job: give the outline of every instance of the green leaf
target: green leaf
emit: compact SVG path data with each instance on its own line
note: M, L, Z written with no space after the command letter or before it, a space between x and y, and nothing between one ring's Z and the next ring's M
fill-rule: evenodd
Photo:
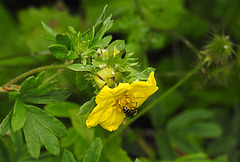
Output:
M6 117L5 117L0 126L0 136L5 135L10 128L11 130L11 123L12 111L12 109Z
M118 148L114 150L107 149L102 151L104 152L103 153L106 159L110 160L108 161L121 162L132 162L131 158L128 156L126 150L125 152L122 148Z
M45 39L52 42L56 42L56 41L55 37L43 34L41 36Z
M59 142L56 136L61 137L66 136L67 132L63 124L55 118L49 114L42 110L34 106L28 105L27 106L27 119L25 124L23 128L28 149L29 152L32 157L37 158L39 157L41 145L43 144L47 150L51 153L55 155L59 155L60 149Z
M140 1L143 8L141 11L143 11L144 18L146 19L146 20L152 27L166 30L173 29L171 28L177 27L178 24L181 20L185 14L184 5L183 6L183 1L179 0L163 1L164 0L159 1L153 0L149 0L151 1Z
M41 22L44 29L50 34L54 37L56 37L57 33L58 32L55 32L52 28L47 25L46 25L43 21Z
M47 82L33 89L30 90L25 94L30 95L44 95L52 91L57 81L53 81L51 82Z
M71 109L75 109L79 108L79 105L71 102L62 102L58 103L55 103L49 104L44 107L45 110L55 116L60 117L70 117L69 110Z
M123 50L124 48L125 50L125 44L124 40L116 40L112 42L107 48L108 51L110 56L112 56L114 52L114 48L115 48L119 51Z
M137 158L136 157L135 162L143 162Z
M228 156L226 155L221 155L217 157L213 162L228 162L229 160L228 161Z
M43 126L43 123L37 122L35 119L35 126L36 124L38 134L40 139L42 143L48 151L54 155L59 155L60 151L60 147L59 142L55 135L49 130L51 129L46 128L44 124Z
M1 157L0 161L3 162L11 162L12 160L11 155L10 157L10 153L7 146L8 144L5 140L0 137L0 159Z
M54 102L58 102L66 100L71 94L71 91L66 89L58 89L54 90L46 94L42 95L24 95L23 97L23 101L28 103L41 104L49 104Z
M104 147L102 151L102 155L101 155L100 161L102 161L102 156L103 154L105 159L106 158L108 161L113 162L111 161L118 162L132 162L131 158L128 156L127 152L122 149L120 145L119 143L118 145L118 140L117 142L114 138L112 141L111 139L111 142L106 145L104 145Z
M25 80L22 84L20 91L22 94L23 94L30 89L35 88L37 85L37 81L35 77L33 76L31 76Z
M236 148L238 144L238 137L235 138L231 136L223 136L219 138L218 138L209 144L207 151L210 154L215 156L217 155L224 154L228 152L230 151L228 150L234 150L234 148Z
M203 138L216 137L220 136L222 134L222 130L220 126L215 123L210 122L206 123L202 122L203 123L193 123L188 125L188 126L181 128L182 129L178 131L180 131L186 135L190 135Z
M52 91L57 81L53 81L51 82L47 82L35 88L30 90L27 92L25 93L28 95L44 95Z
M177 129L175 128L180 128L188 124L193 122L194 121L202 120L204 119L208 119L212 117L213 117L213 115L211 111L202 109L197 109L199 110L193 110L184 112L170 120L167 125L167 129L170 130Z
M61 137L60 145L61 143L61 147L66 148L64 147L68 147L73 144L80 138L76 131L73 127L71 127L68 129L67 136L62 138Z
M9 101L12 102L16 100L16 99L20 94L20 92L9 92Z
M31 156L37 159L39 157L41 145L42 145L42 142L40 141L37 129L38 129L36 125L35 126L35 121L32 115L28 113L27 116L27 118L25 124L23 128L24 133L26 142L27 144L28 151Z
M59 59L65 59L69 51L65 45L59 44L54 44L49 46L49 50Z
M25 143L23 139L23 135L21 130L17 131L14 133L13 130L10 130L10 136L14 149L15 153L14 151L15 157L20 158L23 152L23 148L25 147Z
M73 28L75 27L69 26L68 27L69 31L74 35L78 34L77 33L75 29Z
M17 160L19 161L16 162L62 162L62 158L59 157L61 156L55 156L48 153L43 153L43 155L42 153L38 159L35 159L31 157L26 155L23 157Z
M169 138L167 134L162 132L158 132L156 136L156 139L158 147L158 151L159 155L163 158L161 159L168 160L172 160L176 158L177 156L176 152L173 149L170 142Z
M162 109L164 116L169 116L171 115L179 109L184 102L184 98L182 93L178 90L175 91L167 96L162 102ZM192 113L196 112L197 113L201 113L201 110L200 112L196 111L192 112ZM179 117L181 115L180 113ZM204 113L203 111L202 113ZM208 113L210 112L206 112ZM205 114L207 115L209 114ZM176 117L177 119L177 116Z
M201 148L200 148L187 137L186 138L185 134L183 135L179 135L179 133L175 131L169 135L172 142L174 142L176 146L177 147L183 152L188 154L200 152L201 150Z
M107 31L111 28L113 24L113 20L111 20L112 15L108 16L105 20L101 21L101 20L97 22L94 26L95 31L96 30L95 34L96 33L93 41L92 42L91 46L93 46L100 43L99 40L100 42L102 38Z
M78 115L78 111L80 110L77 109L73 109L69 110L71 121L73 126L76 130L79 135L87 141L92 141L94 137L94 129L91 129L87 128L85 123L87 119L89 114L82 115Z
M48 113L42 110L37 107L29 105L28 104L27 109L28 113L31 114L32 118L33 116L35 121L36 121L53 132L56 136L61 137L65 136L67 135L67 131L64 125L58 120L54 117Z
M44 71L40 73L36 78L36 84L38 87L41 83L42 84L43 81L45 77L45 72Z
M93 69L94 68L90 65L85 65L85 66L82 64L73 64L67 67L70 68L68 69L75 71L92 71Z
M14 131L15 132L23 127L24 124L26 119L26 107L22 100L19 98L17 98L15 103L13 112L11 122L12 127Z
M107 36L102 39L100 44L101 48L103 48L107 46L108 46L108 45L112 39L112 37L113 36L109 35Z
M61 44L65 46L69 49L70 49L70 46L71 40L68 35L62 34L57 34L56 37L57 44Z
M79 158L79 160L83 158L85 153L87 152L89 144L89 142L84 139L83 138L78 136L78 140L75 142L74 149L74 153L77 158L78 160Z
M212 160L208 159L206 155L203 153L194 153L196 154L191 154L184 156L181 157L173 161L174 162L187 162L185 161L194 162L204 162L202 161L207 162L212 162Z
M106 5L105 5L103 10L99 17L94 26L95 27L101 22L104 17L106 13L106 10L108 6Z
M78 54L75 52L71 50L70 50L66 57L66 58L70 60L74 60L78 58L79 58Z
M83 162L98 162L98 160L99 160L103 145L102 147L102 143L101 140L99 137L95 139L91 144L86 155L84 157Z
M65 149L64 148L63 156L62 160L64 161L62 162L76 162L76 161L73 155L69 150Z
M95 97L94 96L91 100L85 103L81 106L79 111L79 115L83 115L91 111L96 105L95 101Z
M81 91L85 89L88 85L89 81L85 79L82 73L77 73L76 76L76 84L77 88Z

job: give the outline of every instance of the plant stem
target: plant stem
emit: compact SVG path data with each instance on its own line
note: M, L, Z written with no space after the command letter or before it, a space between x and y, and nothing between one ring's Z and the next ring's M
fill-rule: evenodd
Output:
M203 66L205 62L203 62L205 61L201 62L192 70L184 77L174 85L165 92L160 96L153 102L150 104L136 115L134 118L130 119L126 125L124 125L118 129L118 130L109 136L104 142L105 145L108 142L117 135L130 125L132 123L135 121L147 112L161 101L167 96L171 93L181 85L190 77L194 74Z
M33 74L39 72L46 70L57 69L63 69L67 67L64 65L48 65L50 66L37 67L39 68L32 69L18 76L11 80L7 83L4 85L2 86L4 87L8 87L13 84L20 80L21 79Z

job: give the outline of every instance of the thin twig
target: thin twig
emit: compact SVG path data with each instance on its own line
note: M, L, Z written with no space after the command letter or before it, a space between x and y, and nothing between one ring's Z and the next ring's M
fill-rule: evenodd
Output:
M32 69L18 76L11 80L7 83L4 85L2 86L4 87L8 87L12 85L21 79L33 74L36 73L46 70L55 69L63 69L67 67L64 65L48 65L50 66L37 67L39 68Z

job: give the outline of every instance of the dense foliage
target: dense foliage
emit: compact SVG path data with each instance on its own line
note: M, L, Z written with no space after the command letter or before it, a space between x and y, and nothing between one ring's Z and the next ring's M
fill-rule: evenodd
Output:
M21 8L15 12L7 3L0 2L0 107L0 161L30 162L35 161L63 161L67 162L82 161L86 162L101 161L127 161L145 162L156 161L196 161L223 162L240 160L239 144L240 122L239 100L240 96L240 62L238 58L240 37L239 26L240 15L238 11L240 4L237 0L225 0L209 2L205 0L199 1L175 0L114 0L108 1L100 0L96 1L82 0L77 9L67 5L62 1L43 6ZM125 118L118 131L109 132L101 127L87 128L85 123L90 113L96 105L95 98L104 86L112 88L117 87L121 83L132 83L139 80L147 81L149 75L153 70L159 90L138 108L138 114L134 117Z

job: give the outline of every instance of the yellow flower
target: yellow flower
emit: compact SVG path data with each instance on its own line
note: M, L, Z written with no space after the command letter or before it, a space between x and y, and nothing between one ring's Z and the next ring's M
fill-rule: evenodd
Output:
M113 131L117 129L119 127L123 120L126 116L122 108L126 108L132 111L136 110L137 107L141 106L146 99L158 90L158 88L156 85L156 81L154 77L154 73L152 72L149 76L148 80L146 82L142 81L137 81L131 84L127 83L120 83L117 87L112 89L107 86L104 86L100 92L96 97L95 101L97 105L93 110L89 116L86 122L86 124L88 128L93 127L99 124L101 126L105 129L109 131ZM132 114L133 116L136 114Z

